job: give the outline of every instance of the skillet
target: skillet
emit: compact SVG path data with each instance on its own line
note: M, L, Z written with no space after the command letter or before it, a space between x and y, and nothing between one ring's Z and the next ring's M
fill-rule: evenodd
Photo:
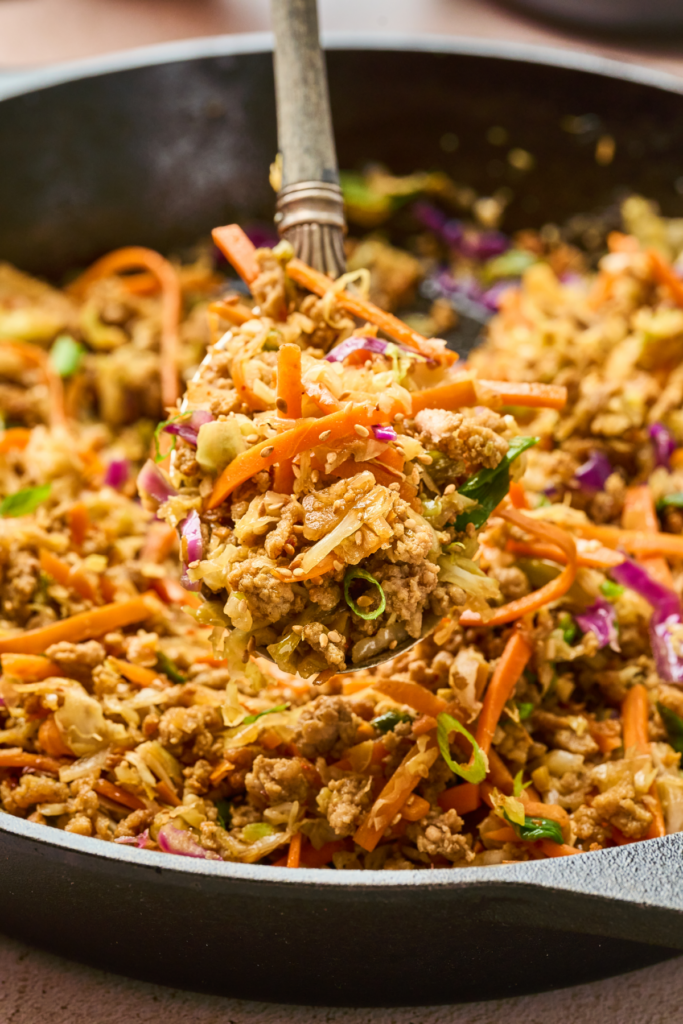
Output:
M371 873L299 870L200 861L102 843L1 814L0 819L0 927L9 934L101 967L153 981L242 997L334 1005L410 1005L498 997L583 982L654 963L683 949L683 834L577 857L485 868ZM119 245L137 243L166 251L183 246L228 219L268 221L273 213L266 172L275 150L274 101L269 37L237 36L171 44L0 80L0 258L55 279ZM442 168L486 195L505 185L512 193L505 229L563 221L591 210L615 211L619 197L633 190L657 200L666 215L683 216L683 81L661 73L574 53L464 40L336 37L328 56L331 93L341 167L361 167L368 159L380 160L400 174L422 167ZM492 125L506 128L510 144L533 153L535 168L520 173L486 137ZM615 139L615 157L607 167L595 162L596 143L605 134Z

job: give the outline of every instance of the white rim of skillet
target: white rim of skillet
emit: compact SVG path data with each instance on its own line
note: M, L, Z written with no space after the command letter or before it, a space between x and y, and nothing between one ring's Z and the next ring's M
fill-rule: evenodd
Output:
M585 855L485 867L373 871L299 868L295 871L266 865L197 859L142 849L73 834L4 813L0 814L0 830L36 844L149 869L164 869L190 875L212 876L264 882L371 888L462 886L500 881L521 884L534 884L547 889L567 888L590 895L612 896L624 902L683 909L683 833L647 841L647 848L667 869L664 901L661 875L639 873L637 886L633 885L637 864L633 855L644 848L640 844L597 851ZM441 53L516 61L590 73L683 94L683 77L634 64L572 50L483 39L426 35L355 33L323 33L323 45L328 49ZM273 52L271 33L246 33L193 39L132 49L45 68L0 72L0 101L66 83L113 73L169 63L213 57Z

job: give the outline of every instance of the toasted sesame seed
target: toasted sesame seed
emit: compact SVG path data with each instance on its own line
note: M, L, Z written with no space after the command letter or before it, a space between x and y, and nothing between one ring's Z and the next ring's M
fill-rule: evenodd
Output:
M392 650L396 648L398 644L398 640L392 640L389 645L389 648Z
M313 483L317 483L319 479L319 474L318 470L313 470L311 474L311 476Z
M413 529L417 526L416 521L411 518L405 521L405 527L409 529Z
M248 649L245 649L242 654L242 662L246 664L249 660L250 656Z
M273 453L274 449L274 445L269 445L262 449L260 455L264 458L269 457Z
M448 495L454 493L455 491L455 485L453 484L448 484L444 490L444 495Z
M365 438L369 436L369 430L364 426L360 424L355 424L354 429L357 435L361 437Z
M299 635L303 633L303 628L305 628L301 625L293 625L292 627L292 631Z
M360 530L358 530L355 534L354 540L357 545L360 545L362 541L362 534Z
M427 454L417 456L417 460L424 465L431 465L433 461L432 457Z
M394 482L389 485L389 490L396 492L400 491L400 485L398 482Z
M320 441L324 441L329 437L331 433L330 429L324 431L320 434L319 439Z
M295 568L292 573L296 576L303 576L305 571L301 568Z
M342 401L347 399L351 397L351 392L347 390L347 391L342 392L340 396L339 395L339 400Z
M327 647L329 642L327 634L322 633L319 640L320 647L323 649Z
M344 568L344 564L340 562L335 560L333 564L334 569L338 571Z
M276 408L282 413L287 414L288 408L286 400L282 398L277 398L276 403Z
M258 442L259 438L258 434L251 434L245 438L246 442L250 444L254 444Z
M328 633L328 637L331 642L335 643L339 643L342 638L340 634L337 631L333 630Z

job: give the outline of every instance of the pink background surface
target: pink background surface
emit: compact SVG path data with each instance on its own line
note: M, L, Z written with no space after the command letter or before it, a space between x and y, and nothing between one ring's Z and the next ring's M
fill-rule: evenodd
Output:
M204 996L140 983L77 965L0 936L0 1018L3 1024L307 1024L501 1024L658 1024L673 1024L683 1019L683 973L679 959L621 977L562 991L514 999L448 1007L378 1010L287 1007ZM157 42L222 33L261 31L269 28L269 0L0 0L0 71L64 61ZM656 41L640 38L611 43L548 27L486 0L319 0L322 29L373 32L422 32L490 38L572 48L657 67L683 76L683 36ZM322 964L310 966L312 970L325 970Z

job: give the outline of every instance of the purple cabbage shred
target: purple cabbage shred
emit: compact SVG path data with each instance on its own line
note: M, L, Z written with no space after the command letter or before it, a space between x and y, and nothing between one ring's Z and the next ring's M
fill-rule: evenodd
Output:
M599 491L603 490L606 482L612 471L612 467L606 455L599 451L592 453L588 460L578 468L575 474L575 479L583 490Z

